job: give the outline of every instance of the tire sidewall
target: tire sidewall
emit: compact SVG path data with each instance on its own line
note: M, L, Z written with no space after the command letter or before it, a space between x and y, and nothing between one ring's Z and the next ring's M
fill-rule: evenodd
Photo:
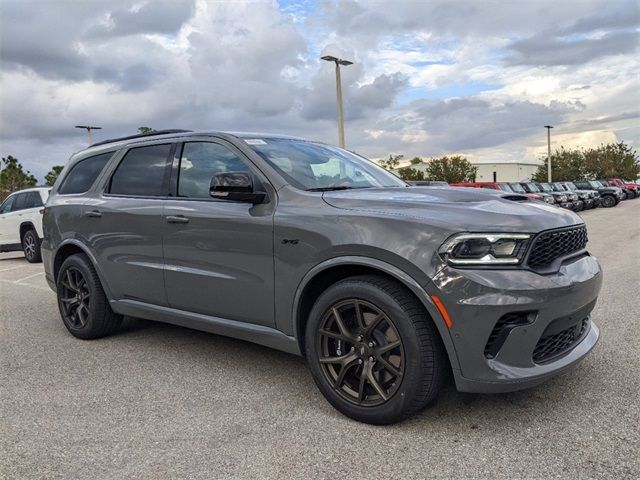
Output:
M605 195L602 200L602 206L606 207L604 208L609 208L613 207L616 203L615 199L610 195Z
M346 282L336 284L321 295L311 310L305 334L305 351L311 372L318 387L333 406L346 415L364 422L380 424L389 423L399 420L421 388L424 376L421 367L421 353L413 324L405 312L392 296L374 285L364 282ZM404 350L405 370L399 387L391 399L379 406L367 407L358 406L349 402L339 395L325 377L318 359L317 342L317 334L321 320L328 309L337 302L353 298L364 300L373 304L390 318L400 335Z

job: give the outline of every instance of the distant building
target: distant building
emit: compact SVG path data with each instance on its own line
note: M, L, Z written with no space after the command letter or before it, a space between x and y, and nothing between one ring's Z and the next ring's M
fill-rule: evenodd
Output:
M528 181L537 170L541 164L533 162L495 162L491 163L485 162L472 162L472 164L478 168L476 179L477 182L487 182L502 181L507 182ZM425 174L425 180L427 176L426 173L428 166L428 159L422 163L414 165L406 163L391 171L397 175L400 168L410 167Z
M472 164L478 168L476 179L477 182L509 182L526 181L530 180L541 164L530 162L499 162L489 163L484 162Z

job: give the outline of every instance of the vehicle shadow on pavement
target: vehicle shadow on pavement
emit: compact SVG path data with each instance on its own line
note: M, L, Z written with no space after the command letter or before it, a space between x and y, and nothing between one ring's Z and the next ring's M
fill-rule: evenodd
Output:
M358 425L355 421L343 416L329 405L317 391L307 367L304 358L241 340L164 323L130 317L126 317L119 332L113 336L119 341L134 342L140 349L155 349L155 355L169 356L178 362L177 368L189 369L198 364L205 376L210 371L226 377L224 382L249 384L258 389L262 387L279 392L274 401L283 402L292 401L297 408L305 408L307 414L328 416L335 421ZM422 428L431 428L440 424L455 425L464 430L482 428L500 429L519 426L538 408L553 408L563 406L573 389L561 376L531 389L509 393L493 394L474 394L457 392L450 374L438 397L422 412L398 425L418 425ZM228 364L233 358L233 368L227 372L225 368ZM577 367L574 373L579 380L581 367ZM216 393L222 396L230 394L222 389Z

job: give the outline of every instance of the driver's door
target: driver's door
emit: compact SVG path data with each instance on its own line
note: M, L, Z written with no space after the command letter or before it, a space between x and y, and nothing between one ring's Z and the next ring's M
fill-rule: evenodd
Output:
M270 326L274 325L273 217L275 198L264 204L256 205L211 198L208 191L212 177L219 173L247 171L258 183L261 177L249 161L230 144L222 141L195 141L184 143L176 156L172 178L172 197L166 200L163 230L166 293L170 307L178 309L223 318Z

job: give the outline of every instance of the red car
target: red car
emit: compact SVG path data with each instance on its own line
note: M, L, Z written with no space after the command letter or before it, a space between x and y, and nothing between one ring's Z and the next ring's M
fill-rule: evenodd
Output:
M636 198L640 195L640 191L638 187L635 183L625 182L618 178L608 178L606 180L608 184L618 187L622 189L626 192L628 198ZM631 192L631 195L628 193Z
M451 183L450 186L461 187L482 188L500 190L510 193L515 193L527 196L529 198L542 201L549 203L555 203L553 196L540 193L530 193L525 191L519 183L497 182L466 182L464 183Z

